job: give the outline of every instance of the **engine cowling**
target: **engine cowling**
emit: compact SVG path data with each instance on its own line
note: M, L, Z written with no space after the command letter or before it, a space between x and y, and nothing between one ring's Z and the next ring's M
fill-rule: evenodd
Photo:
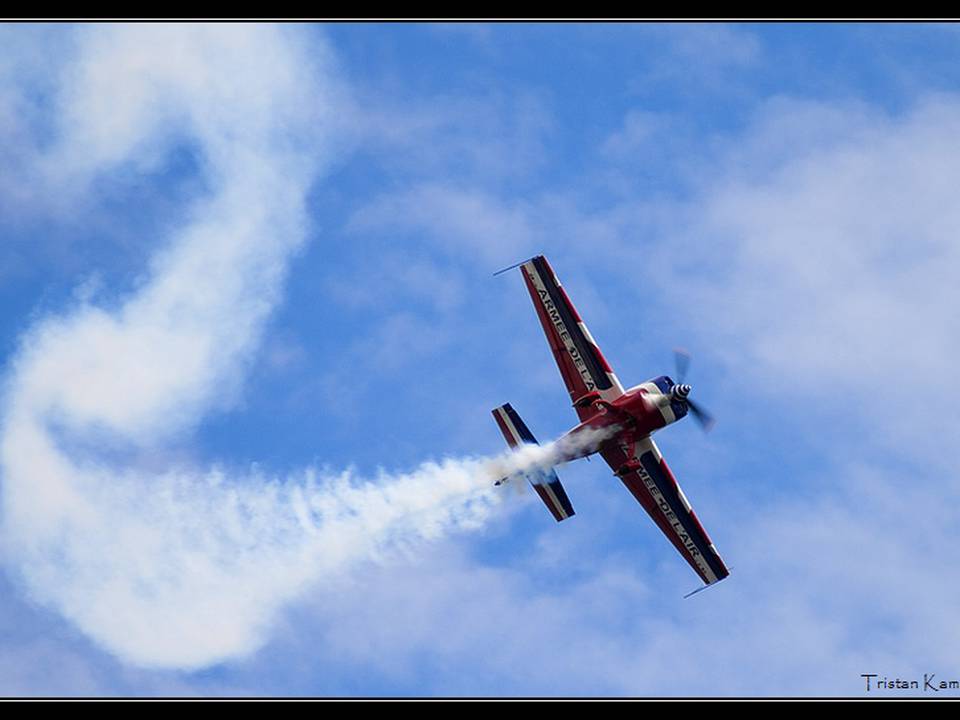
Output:
M651 431L670 424L684 417L687 413L687 407L684 399L690 390L689 386L675 384L669 376L659 376L631 388L624 393L624 409L637 419L644 430Z

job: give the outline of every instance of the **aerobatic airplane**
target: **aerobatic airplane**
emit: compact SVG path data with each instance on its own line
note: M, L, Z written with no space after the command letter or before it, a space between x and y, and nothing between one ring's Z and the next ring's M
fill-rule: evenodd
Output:
M550 457L553 466L598 452L702 580L707 588L730 574L652 438L652 433L690 414L707 430L714 420L689 397L691 386L682 382L690 359L686 353L676 350L677 382L664 375L625 390L599 349L544 256L539 256L499 272L519 267L580 422L556 442L557 454ZM563 521L575 513L555 470L532 470L524 474L557 521ZM510 448L538 442L509 403L493 410L494 417ZM498 485L513 478L499 479Z

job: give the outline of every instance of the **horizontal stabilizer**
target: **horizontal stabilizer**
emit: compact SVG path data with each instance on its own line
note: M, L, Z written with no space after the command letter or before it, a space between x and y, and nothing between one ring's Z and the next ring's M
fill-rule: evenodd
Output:
M575 515L573 507L554 469L545 470L536 468L524 473L533 488L558 522ZM508 445L513 449L526 444L538 444L536 440L521 418L509 403L492 410L492 413Z

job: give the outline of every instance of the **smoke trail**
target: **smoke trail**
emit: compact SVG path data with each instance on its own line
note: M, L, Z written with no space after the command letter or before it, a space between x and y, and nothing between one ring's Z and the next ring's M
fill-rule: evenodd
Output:
M595 452L604 441L612 437L622 428L618 425L611 425L603 428L584 428L545 445L529 444L518 447L512 452L497 458L490 459L487 464L487 474L495 478L512 480L522 477L530 470L538 469L545 471L579 456L582 451ZM535 481L543 475L534 473L530 477Z
M138 458L194 425L237 382L258 341L265 318L279 299L286 263L305 237L304 194L328 155L330 116L338 95L317 48L307 49L290 30L265 26L215 27L97 27L79 32L78 53L58 97L59 140L38 162L48 182L73 190L124 164L153 162L178 141L190 140L200 153L209 195L190 209L187 223L151 261L149 271L134 293L107 308L85 300L63 315L45 318L26 334L6 376L0 434L3 559L34 599L58 610L98 643L128 662L155 667L197 668L252 652L263 643L277 609L314 583L355 562L385 557L403 545L480 525L502 497L491 488L497 471L550 463L556 449L549 445L509 457L428 462L412 472L367 480L309 469L285 478L176 467L158 473L133 460L118 463L116 456Z

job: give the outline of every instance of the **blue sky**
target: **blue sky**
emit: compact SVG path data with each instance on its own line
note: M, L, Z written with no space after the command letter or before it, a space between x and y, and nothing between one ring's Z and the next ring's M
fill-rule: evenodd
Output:
M341 24L325 26L0 26L0 346L4 378L0 420L0 693L7 695L863 695L863 672L890 678L960 679L954 609L960 590L949 550L958 538L955 377L960 169L960 42L952 25L418 25ZM708 437L687 421L658 434L658 443L733 574L716 588L682 601L698 580L602 462L579 462L559 470L578 515L558 526L530 492L495 492L477 481L483 459L503 451L490 409L509 400L541 440L558 435L576 422L519 275L492 271L544 252L625 386L672 371L671 347L682 345L695 356L689 379L720 422Z

